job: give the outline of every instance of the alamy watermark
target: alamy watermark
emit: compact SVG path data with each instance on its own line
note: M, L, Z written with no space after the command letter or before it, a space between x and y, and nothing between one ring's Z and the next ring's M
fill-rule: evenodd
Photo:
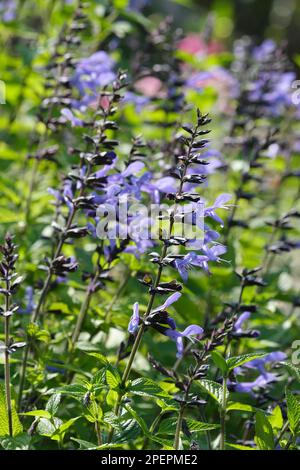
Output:
M109 239L114 239L151 240L165 240L172 239L175 244L179 244L184 243L188 249L191 242L195 249L195 242L199 248L203 245L204 239L204 204L199 202L181 205L169 206L166 204L151 204L150 207L134 201L128 200L127 196L123 196L112 204L105 203L99 206L97 210L97 216L99 220L96 229L97 237L102 240Z
M300 103L300 80L296 80L294 81L293 81L291 86L293 90L295 90L292 94L292 103L296 106L298 106Z
M293 351L293 352L291 356L291 361L293 365L299 365L300 363L300 340L296 340L294 341L293 342L291 348Z

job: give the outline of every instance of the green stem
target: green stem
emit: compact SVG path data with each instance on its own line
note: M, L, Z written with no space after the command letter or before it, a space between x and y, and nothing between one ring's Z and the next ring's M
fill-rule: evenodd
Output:
M150 427L149 430L149 435L153 434L160 423L165 413L165 411L161 411L159 415L157 415ZM143 447L142 445L142 450L146 450L149 442L149 437L147 436L144 440Z
M227 376L223 376L223 386L222 401L220 411L220 421L221 427L220 446L220 450L225 450L226 430L226 418L227 398Z
M277 445L281 442L280 441L287 430L289 426L289 422L287 420L286 422L282 428L280 433L277 439L276 440L274 445L276 449Z
M100 424L97 420L95 423L95 430L97 438L98 446L101 446L103 444L101 431Z
M4 370L5 378L5 387L6 401L8 420L9 435L12 437L13 436L12 413L11 395L10 382L10 366L9 355L10 333L10 328L9 330L10 322L10 316L5 316L4 320L5 346L5 362L4 366L5 372ZM5 307L6 312L9 312L10 308L10 299L9 295L10 289L10 282L7 277L6 282Z
M5 317L5 385L6 401L8 420L9 434L12 438L13 434L12 417L12 414L11 396L10 383L10 369L9 354L8 350L9 346L9 318L11 317L7 316L9 317Z
M179 450L180 442L180 437L182 426L183 419L185 407L185 405L182 405L179 412L176 428L174 440L174 445L173 443L174 450Z

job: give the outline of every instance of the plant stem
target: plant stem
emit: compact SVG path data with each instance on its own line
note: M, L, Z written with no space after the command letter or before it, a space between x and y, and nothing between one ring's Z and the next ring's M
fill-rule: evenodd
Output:
M10 384L10 366L9 357L10 333L9 326L10 320L10 316L5 316L4 322L5 334L5 362L4 366L5 372L5 387L6 401L8 420L9 435L12 437L13 436L12 413L11 395ZM5 309L7 313L10 308L10 301L9 299L10 283L8 279L6 281L6 286L5 305Z
M179 450L180 442L180 437L182 426L183 419L184 413L185 405L182 405L179 412L176 428L174 440L174 445L173 443L174 450Z
M120 386L121 390L125 387L128 378L130 374L134 359L140 345L146 327L144 321L143 322L139 329L129 357L129 359L123 374ZM167 244L164 244L160 257L159 266L156 278L154 283L153 288L143 320L146 320L152 309L156 294L156 289L159 285L163 269L163 261L167 254L168 248ZM187 154L187 158L184 164L184 168L177 195L179 196L182 194L184 183L184 179L186 175L189 163L188 162L191 154L193 142L196 136L197 131L199 127L199 123L198 125L193 133ZM176 212L176 204L175 202L173 213L170 218L170 221L168 237L170 240L174 225L174 216ZM114 410L115 414L118 415L120 410L123 393L119 393ZM108 443L110 443L113 437L114 429L111 427L108 437Z
M226 417L227 397L227 378L226 374L223 378L223 385L222 402L220 410L220 421L221 427L220 446L220 450L225 450L226 429Z
M8 350L9 344L9 317L5 317L5 385L6 401L8 420L9 434L12 438L13 433L12 420L12 408L11 402L10 379L10 371L9 354Z
M161 411L159 415L157 415L150 427L149 430L149 434L152 435L160 423L165 413L164 411ZM144 441L142 448L142 450L146 450L149 442L149 437L147 436Z
M96 431L98 445L101 446L103 444L102 439L101 430L100 425L98 421L96 421L95 424L95 433Z
M280 442L280 441L287 430L289 426L289 421L286 421L286 422L282 428L280 433L278 437L275 442L274 446L276 449L276 447Z

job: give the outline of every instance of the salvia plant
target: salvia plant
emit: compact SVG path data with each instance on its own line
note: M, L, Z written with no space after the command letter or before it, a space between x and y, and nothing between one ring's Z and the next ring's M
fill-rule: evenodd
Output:
M0 446L5 450L280 450L299 449L300 427L299 254L300 188L299 184L300 118L297 66L286 44L267 39L260 43L248 36L220 41L218 15L208 15L196 32L191 32L180 2L168 1L173 17L149 1L10 1L0 1L1 33L0 100L1 104L0 245Z

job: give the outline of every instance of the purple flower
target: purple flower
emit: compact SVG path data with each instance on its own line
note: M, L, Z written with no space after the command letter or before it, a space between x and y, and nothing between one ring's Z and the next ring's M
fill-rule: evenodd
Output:
M203 245L202 248L203 255L196 254L195 252L191 252L186 255L182 258L176 259L174 264L180 275L186 283L188 279L188 271L195 267L199 267L208 273L210 273L208 265L208 261L212 261L219 262L221 261L220 255L226 252L226 247L219 244L217 244L210 247Z
M192 269L194 267L200 267L204 269L207 265L208 257L203 255L198 255L194 252L190 252L182 258L175 260L174 264L180 275L185 282L187 282L188 278L188 271Z
M124 103L130 103L134 105L137 113L140 113L145 106L151 101L148 97L140 95L137 94L129 91L127 91L124 96L123 104Z
M174 194L177 192L177 188L178 184L174 177L162 177L157 181L155 182L155 186L160 192Z
M117 75L113 72L114 62L105 51L98 51L87 58L80 60L77 65L74 75L72 79L72 83L78 90L81 96L80 101L74 103L74 107L84 109L96 101L99 90L104 87L113 82Z
M157 313L161 311L164 311L181 297L182 294L178 292L175 292L169 296L163 304L151 311L151 313Z
M259 375L254 381L250 382L239 382L234 385L234 390L237 392L243 393L247 393L253 395L254 395L254 389L266 388L267 385L276 381L277 380L277 376L275 374L271 373L266 373L263 375Z
M247 393L254 395L254 388L265 388L269 384L274 382L278 379L276 375L267 371L265 367L268 364L272 362L278 362L283 360L286 358L286 354L280 351L276 351L268 354L264 357L255 359L247 363L240 367L234 369L235 374L244 375L245 369L251 369L256 370L260 373L255 380L251 382L246 382L242 381L235 384L230 383L230 385L234 386L234 390L238 392ZM246 319L244 316L244 322Z
M244 322L248 320L251 314L251 313L246 311L241 314L237 320L234 325L235 332L238 333L240 333L244 330L241 328L244 323Z
M2 17L2 21L5 22L10 22L14 20L16 18L17 4L15 0L3 0L1 1L0 2L0 16Z
M177 352L176 357L180 358L183 354L184 347L183 346L183 338L185 337L192 341L193 341L192 336L200 335L203 333L203 329L199 326L193 324L188 326L185 330L181 332L174 329L166 329L164 333L167 336L176 342L177 350Z
M133 307L133 313L130 320L128 327L128 332L131 334L135 334L136 330L137 331L139 324L139 319L140 321L139 314L139 306L138 302L136 302Z
M224 224L221 218L217 215L215 211L218 209L224 209L228 210L230 206L226 204L233 197L229 194L225 193L218 196L213 205L214 206L206 207L204 211L204 215L210 217L217 222L219 222L223 228Z
M61 115L68 121L71 123L72 127L82 126L83 125L83 121L75 116L73 112L69 109L67 108L63 108L61 111Z
M129 3L128 8L133 11L139 11L146 6L149 2L149 0L130 0Z

